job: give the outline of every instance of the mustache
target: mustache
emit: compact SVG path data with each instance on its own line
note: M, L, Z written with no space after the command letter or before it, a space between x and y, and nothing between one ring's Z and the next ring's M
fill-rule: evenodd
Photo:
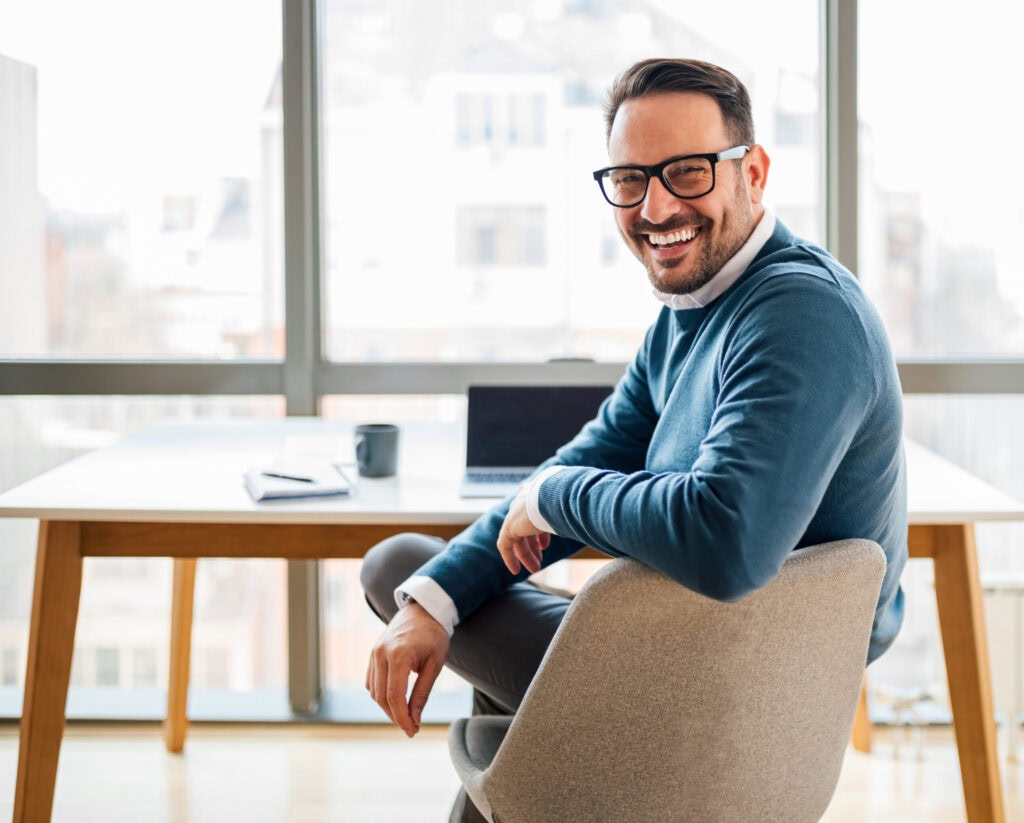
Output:
M657 233L667 233L687 228L706 228L710 225L711 221L705 218L699 218L679 216L663 223L655 224L642 218L637 219L630 228L633 235Z

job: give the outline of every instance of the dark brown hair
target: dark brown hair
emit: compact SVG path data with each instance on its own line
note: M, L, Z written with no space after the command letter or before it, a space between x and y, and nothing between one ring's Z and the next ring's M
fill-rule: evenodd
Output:
M624 101L659 94L678 92L697 92L713 97L718 104L727 131L738 144L753 145L755 141L750 99L747 89L737 77L722 67L703 61L686 59L654 58L641 61L627 68L614 82L609 92L604 111L606 128L606 139L609 138L617 111Z

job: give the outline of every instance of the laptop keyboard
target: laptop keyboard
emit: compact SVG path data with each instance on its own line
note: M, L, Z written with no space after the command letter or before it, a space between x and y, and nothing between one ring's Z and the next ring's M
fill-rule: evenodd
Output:
M474 483L514 483L523 481L532 473L528 471L467 471L466 476L467 480Z

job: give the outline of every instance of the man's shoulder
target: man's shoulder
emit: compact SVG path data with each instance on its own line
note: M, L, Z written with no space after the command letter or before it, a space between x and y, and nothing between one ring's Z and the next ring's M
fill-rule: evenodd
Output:
M835 258L825 250L815 244L793 238L794 242L771 249L765 249L763 254L758 256L751 265L749 271L752 276L761 281L776 277L797 274L801 274L837 285L841 285L854 280L853 275Z
M807 335L817 335L823 340L847 339L854 345L863 347L865 341L884 337L883 324L854 276L826 251L811 243L794 242L768 251L756 259L738 286L720 308L719 322L723 334L730 337L750 335L758 340L780 334L791 338L798 327Z

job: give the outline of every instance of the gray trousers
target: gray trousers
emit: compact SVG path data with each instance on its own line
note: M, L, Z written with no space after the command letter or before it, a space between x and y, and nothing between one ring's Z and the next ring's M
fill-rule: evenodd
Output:
M571 601L565 597L542 590L528 583L518 583L501 596L490 600L455 627L446 664L474 687L474 713L515 714L542 658ZM438 538L417 534L401 534L381 542L366 554L361 569L361 581L370 607L386 623L398 612L393 590L426 562L445 548L445 542Z

